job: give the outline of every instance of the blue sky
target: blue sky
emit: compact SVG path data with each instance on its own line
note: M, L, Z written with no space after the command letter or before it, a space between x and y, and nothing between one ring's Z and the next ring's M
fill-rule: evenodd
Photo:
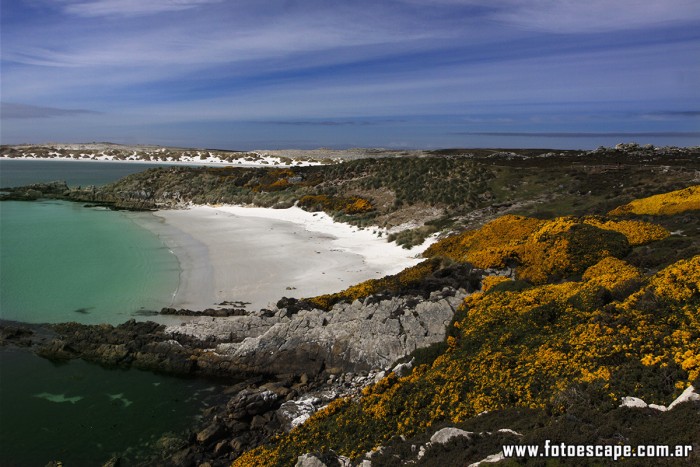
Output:
M257 0L6 0L1 2L2 144L107 141L122 143L235 149L345 147L429 148L446 147L522 147L589 148L626 141L664 145L700 145L700 3L696 0L391 0L387 1Z

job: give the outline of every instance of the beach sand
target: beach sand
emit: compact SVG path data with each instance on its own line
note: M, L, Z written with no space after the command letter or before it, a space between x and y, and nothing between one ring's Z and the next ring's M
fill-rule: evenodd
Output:
M310 213L296 207L285 209L254 208L235 206L193 206L188 209L158 211L148 218L140 216L140 223L157 234L179 259L181 269L180 286L173 299L172 307L196 310L214 307L223 302L249 302L248 310L266 308L275 304L282 296L299 298L340 291L359 282L396 273L421 261L418 256L429 244L406 250L377 236L378 229L361 229L333 221L326 213Z

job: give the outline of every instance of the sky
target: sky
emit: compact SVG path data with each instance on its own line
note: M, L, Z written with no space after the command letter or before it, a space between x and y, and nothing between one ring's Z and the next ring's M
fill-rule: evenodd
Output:
M460 147L525 147L587 149L624 142L683 146L700 145L700 2L692 0L418 0L3 0L0 4L0 140L1 144L102 142L243 150L330 147L437 148Z

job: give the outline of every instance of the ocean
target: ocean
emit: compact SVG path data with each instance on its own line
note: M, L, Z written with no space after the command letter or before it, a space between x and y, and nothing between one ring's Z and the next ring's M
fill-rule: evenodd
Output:
M177 258L155 235L135 223L135 213L109 211L104 208L86 208L76 203L48 200L35 202L3 202L0 206L0 318L37 323L74 321L89 324L104 323L117 324L132 318L137 318L170 305L178 286L180 270ZM71 185L100 185L147 168L144 164L131 164L84 162L2 160L0 164L0 187L16 186L42 181L66 180Z
M134 214L84 207L80 204L49 200L34 202L0 202L0 318L37 323L42 322L120 323L132 318L144 319L148 312L169 304L178 286L180 269L176 258L156 236L136 223ZM114 454L122 456L122 465L131 465L171 433L180 433L192 427L209 397L222 391L221 383L177 378L136 370L113 370L80 361L55 364L25 351L0 348L0 466L41 466L58 459L68 466L101 465ZM70 185L100 185L148 168L148 164L0 160L0 188L63 179Z

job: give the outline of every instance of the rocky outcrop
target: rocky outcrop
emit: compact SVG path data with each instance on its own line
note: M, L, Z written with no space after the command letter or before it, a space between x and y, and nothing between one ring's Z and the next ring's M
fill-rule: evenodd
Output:
M51 334L34 343L39 355L52 359L79 358L109 366L132 367L176 374L221 377L260 374L296 378L364 371L389 368L392 363L418 349L444 340L446 328L466 293L447 288L432 293L428 299L410 296L393 297L376 301L372 296L363 301L336 304L329 312L318 310L302 310L290 316L286 309L262 310L249 315L197 320L178 326L167 327L155 323L130 321L117 326L68 323L44 326ZM30 332L23 327L4 326L2 337L18 343L31 344ZM396 371L410 371L410 366L405 365Z
M246 372L300 375L304 373L315 375L324 370L353 372L378 368L386 368L395 361L419 348L444 340L445 330L466 293L447 288L432 294L425 300L414 297L393 297L376 302L369 300L337 304L328 312L320 310L302 310L289 317L286 309L280 309L273 317L255 316L235 318L224 325L213 323L199 323L167 328L171 334L215 335L219 338L228 337L227 342L218 343L214 351L215 355L230 361L232 365Z
M55 181L48 183L41 183L18 187L8 188L1 188L0 201L7 200L32 201L45 197L58 198L66 197L70 193L70 189L67 185L65 181Z
M46 326L57 336L41 343L36 351L41 356L54 360L78 358L108 366L132 367L181 375L228 376L232 373L224 370L219 371L210 364L197 366L198 357L215 343L211 340L201 340L188 336L180 336L176 339L164 332L165 326L150 322L138 322L131 320L123 324L115 326L105 324L99 325L86 325L75 323L65 323Z
M37 324L23 323L7 320L0 320L0 347L34 348L38 346L46 343L57 337L56 333L45 326Z

